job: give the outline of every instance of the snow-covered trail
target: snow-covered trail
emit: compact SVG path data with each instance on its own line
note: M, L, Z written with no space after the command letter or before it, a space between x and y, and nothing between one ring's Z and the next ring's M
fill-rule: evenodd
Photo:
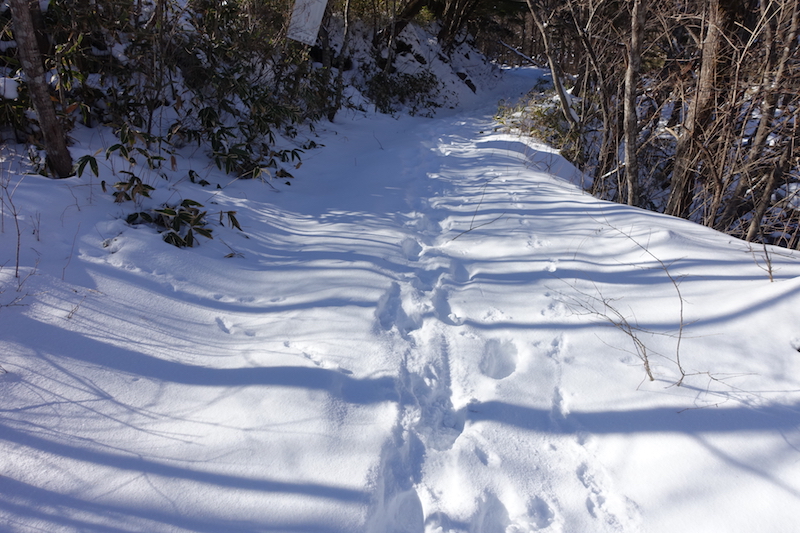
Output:
M797 253L772 254L775 283L768 282L764 257L722 234L675 219L594 200L574 185L581 177L553 151L517 137L494 132L491 116L499 96L514 96L534 85L538 71L509 72L505 84L474 107L433 119L351 118L320 133L321 150L308 152L293 184L278 195L253 182L235 182L220 190L172 187L168 194L196 199L211 209L235 209L245 233L219 230L215 239L189 251L165 246L153 230L108 217L110 202L92 201L80 182L24 182L18 205L31 209L42 196L79 207L44 216L44 244L28 244L42 256L38 273L26 280L27 307L2 307L0 406L0 523L4 531L174 531L428 533L471 532L791 531L800 502L800 330L800 264ZM635 340L646 350L656 381L647 381ZM7 288L14 283L7 268L0 271ZM678 356L687 375L679 388Z

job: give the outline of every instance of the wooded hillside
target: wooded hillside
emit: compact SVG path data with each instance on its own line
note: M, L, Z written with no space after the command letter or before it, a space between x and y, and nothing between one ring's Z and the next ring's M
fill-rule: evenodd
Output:
M67 173L53 141L53 121L42 108L52 104L66 132L75 124L113 126L121 142L113 148L130 157L135 151L155 167L168 158L170 146L191 143L206 146L219 168L253 178L270 168L289 173L280 164L295 161L303 150L275 150L275 134L293 136L298 125L334 118L341 107L359 105L346 97L346 85L351 84L383 112L410 111L424 114L442 103L433 96L442 88L422 57L413 71L398 67L398 56L415 54L403 35L409 24L425 25L437 39L443 58L468 39L495 61L519 64L531 61L554 71L554 87L534 90L514 128L556 142L567 156L594 180L590 190L597 196L682 217L746 239L800 249L800 153L798 149L800 101L800 58L798 52L798 0L705 0L663 5L645 0L527 0L523 2L474 0L331 0L314 48L285 39L292 0L56 0L46 3L13 0L14 11L3 8L0 65L3 94L0 116L5 138L47 148L50 173L61 177ZM39 52L50 103L33 88L38 75L20 72L37 61L26 59L23 43ZM353 62L354 49L367 46L370 60ZM22 23L21 10L30 13L34 37ZM91 161L83 158L73 168L84 171ZM41 125L27 111L36 106Z

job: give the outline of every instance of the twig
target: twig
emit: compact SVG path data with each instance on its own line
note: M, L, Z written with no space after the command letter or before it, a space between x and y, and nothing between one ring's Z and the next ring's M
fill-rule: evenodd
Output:
M220 238L220 242L227 247L230 251L231 252L223 257L228 258L244 258L244 254L241 253L236 251L229 245L223 240Z
M4 205L8 205L15 224L16 234L15 269L15 277L19 278L20 253L21 247L21 231L19 223L19 213L13 201L13 197L16 190L24 178L21 177L12 190L9 190L11 179L9 178L4 179L0 182L0 186L4 192L3 196L0 200Z
M772 262L772 258L768 250L765 242L762 242L763 251L765 259L766 266L762 266L757 259L756 254L751 245L750 246L750 250L753 256L754 263L761 269L767 272L770 282L774 282L773 267Z
M482 188L482 192L481 197L477 206L474 212L471 220L469 229L466 230L460 233L451 239L451 242L463 235L481 227L491 224L503 217L507 212L506 210L500 215L496 218L488 222L481 224L477 226L474 226L474 222L478 212L482 204L485 194L486 189L489 183L494 180L498 176L496 176L486 181Z
M372 134L375 139L378 143L380 148L380 150L384 150L384 148L382 144L373 131Z
M623 235L633 242L638 247L658 263L672 284L676 291L679 301L679 319L677 339L676 345L675 362L681 375L680 379L674 384L680 387L687 374L682 365L680 351L683 334L684 325L684 299L681 293L678 281L672 275L669 270L667 265L659 258L652 253L649 249L640 243L629 234L609 224L609 226Z
M32 222L33 224L33 232L38 242L41 242L41 213L37 211Z
M20 279L17 275L18 282L17 283L17 292L21 292L23 286L28 279L35 273L38 268L39 258L37 258L35 262L34 267L30 270L28 272L24 277Z
M498 40L497 42L514 53L532 64L537 67L541 67L539 63L530 57L519 51L515 48L507 44L501 40Z
M477 226L472 226L468 229L460 233L451 239L451 242L454 241L461 236L474 230L493 223L503 217L508 211L504 211L503 213L496 218L490 221L480 224Z
M75 314L78 310L88 295L84 295L80 302L73 307L72 309L68 314L66 318L68 319L72 319Z
M615 307L611 303L612 299L604 297L599 288L595 284L595 290L598 296L586 293L573 285L571 288L591 301L599 302L603 307L602 311L598 310L592 305L586 303L574 297L570 297L574 304L590 314L596 316L609 323L630 337L634 345L635 350L635 354L642 362L647 378L651 381L655 381L650 365L649 354L647 347L637 334L638 331L643 331L640 327L631 325L630 321Z
M66 263L62 270L62 282L65 278L66 270L70 263L73 255L74 251L75 244L78 236L81 224L79 223L77 228L76 233L73 239L71 250Z
M32 269L21 279L17 278L17 286L16 290L17 294L12 300L6 303L0 303L0 308L9 307L22 306L23 300L31 294L27 293L21 294L22 287L27 280L35 271L38 266L38 260L36 266ZM0 284L0 296L5 292L5 288ZM0 271L2 271L4 264L0 266Z

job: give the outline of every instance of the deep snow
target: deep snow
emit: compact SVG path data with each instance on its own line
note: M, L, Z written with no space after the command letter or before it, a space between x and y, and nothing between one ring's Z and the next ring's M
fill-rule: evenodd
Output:
M195 532L678 532L793 532L800 504L800 254L759 248L682 220L597 200L580 191L580 174L553 151L528 139L496 131L492 118L498 98L518 95L535 84L539 70L508 70L497 90L437 119L354 115L318 131L322 149L308 152L291 186L234 180L217 172L199 155L185 163L213 184L209 187L152 177L154 203L189 198L202 202L211 216L234 209L244 232L215 225L215 238L189 250L168 246L152 228L125 224L133 204L114 204L99 180L116 181L107 162L98 178L49 179L20 175L13 145L4 147L2 178L8 186L0 236L0 366L0 523L2 531ZM109 143L100 131L86 130L72 152L77 156ZM21 231L21 278L14 278L17 210ZM647 381L641 357L645 349L656 381Z

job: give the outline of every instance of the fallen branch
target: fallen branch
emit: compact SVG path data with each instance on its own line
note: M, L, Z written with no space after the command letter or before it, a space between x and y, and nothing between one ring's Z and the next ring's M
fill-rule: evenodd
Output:
M460 233L451 239L451 242L463 235L481 227L491 224L502 218L507 212L506 210L500 215L496 218L490 221L484 223L477 226L474 225L475 219L484 199L485 195L485 190L489 183L494 180L496 176L487 181L483 186L480 200L474 212L471 220L469 229L466 230Z

